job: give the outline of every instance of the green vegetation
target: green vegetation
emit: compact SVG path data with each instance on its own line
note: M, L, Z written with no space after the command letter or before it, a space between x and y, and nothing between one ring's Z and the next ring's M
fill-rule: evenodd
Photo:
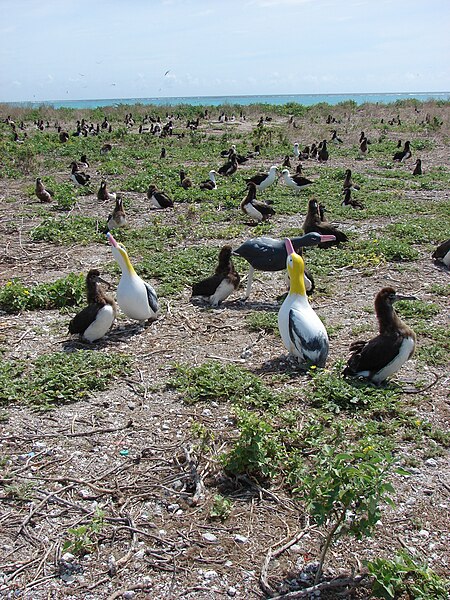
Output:
M93 392L105 390L115 378L125 374L130 366L130 358L123 354L106 354L97 352L80 350L75 352L67 353L58 352L47 354L43 354L30 363L0 359L0 404L6 405L12 403L26 403L40 409L48 409L60 404L78 401L89 397Z
M8 313L16 313L25 310L31 310L54 309L77 305L81 304L85 296L85 276L71 273L66 277L50 283L39 284L31 287L25 286L18 278L8 282L0 289L0 308Z
M439 576L425 563L420 562L404 550L400 550L393 560L378 558L367 563L368 571L374 579L372 590L375 597L387 600L393 600L406 593L408 598L416 600L448 600L450 589L450 581L444 579Z
M69 528L67 533L69 534L70 539L64 542L63 547L63 552L69 552L77 556L83 556L94 551L97 545L98 535L102 532L104 525L104 520L105 512L98 507L96 507L95 514L93 518L86 524L81 525L75 528Z

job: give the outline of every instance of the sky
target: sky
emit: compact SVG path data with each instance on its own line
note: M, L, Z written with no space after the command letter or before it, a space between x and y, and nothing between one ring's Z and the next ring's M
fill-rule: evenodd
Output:
M25 101L232 95L418 92L445 92L450 90L450 0L0 0L0 101Z

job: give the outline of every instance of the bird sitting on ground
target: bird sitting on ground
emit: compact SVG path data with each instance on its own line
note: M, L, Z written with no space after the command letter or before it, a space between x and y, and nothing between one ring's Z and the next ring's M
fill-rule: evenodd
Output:
M397 294L393 288L385 287L378 292L375 299L375 310L379 326L379 335L368 342L364 341L357 341L350 345L351 354L344 372L344 376L355 376L365 378L378 385L397 372L412 355L415 348L416 336L412 329L399 318L393 307L393 303L399 300L416 300L414 296L404 296Z
M75 161L71 163L71 170L72 168L70 179L78 186L83 187L88 185L90 179L90 175L78 170L77 164Z
M91 269L86 278L86 285L88 306L79 312L69 323L69 333L74 334L79 334L82 338L91 343L102 337L108 332L115 320L117 309L114 300L103 292L100 284L103 283L109 286L109 283L104 280L100 277L100 272L96 269Z
M125 226L126 222L126 215L125 211L123 207L123 201L121 197L117 195L114 211L108 216L107 225L109 230L120 227Z
M345 188L343 191L344 198L341 204L345 206L351 206L352 208L359 209L364 209L364 205L358 201L351 197L351 193L352 189L350 186L349 188Z
M110 201L115 201L117 196L117 194L116 193L112 193L108 191L106 181L102 180L100 187L97 193L97 197L99 201L105 202Z
M238 289L240 281L239 275L236 271L231 259L232 249L230 245L226 245L221 248L219 255L219 262L214 275L197 283L192 285L192 296L203 296L213 306L217 306L227 298L234 291Z
M240 204L241 210L255 221L258 223L268 219L276 213L273 208L267 204L256 201L256 184L250 181L247 185L247 194Z
M333 130L332 135L331 141L336 144L342 144L343 142L343 140L337 136L337 130Z
M147 196L150 201L152 207L158 209L172 208L174 205L173 201L168 194L162 191L159 191L155 185L150 185L147 192Z
M283 179L285 184L292 189L296 191L300 191L305 188L313 184L314 182L304 177L299 173L295 173L292 177L288 169L283 169L282 174ZM301 165L300 167L300 171L301 173Z
M403 150L399 151L394 154L393 159L394 161L403 162L403 161L408 159L411 157L410 142L411 141L405 141L404 147Z
M305 220L303 224L303 229L305 233L313 232L317 232L324 235L332 235L336 237L335 241L330 241L319 244L319 248L327 248L333 245L337 245L342 242L346 242L348 239L346 235L328 222L322 219L320 214L318 202L314 199L311 199L308 204L308 212Z
M89 164L87 160L87 158L85 154L81 155L81 156L79 161L75 161L77 166L77 170L80 171L82 171L89 168L90 165Z
M433 252L432 256L436 261L441 263L450 268L450 238L438 246L434 252Z
M290 283L290 291L283 303L278 314L278 327L284 344L289 353L295 357L302 364L306 366L313 366L324 367L328 356L329 344L327 333L322 322L310 305L306 295L304 280L304 261L295 251L290 240L286 239L285 243L288 256L286 264Z
M100 150L100 154L102 155L106 155L108 153L112 150L112 145L109 143L105 143Z
M35 193L38 198L41 202L48 203L52 201L53 199L53 192L50 190L46 190L40 178L36 179Z
M421 159L417 159L412 174L415 176L422 175L422 166Z
M215 175L217 174L215 170L211 170L209 173L209 178L206 180L200 183L199 187L202 189L209 190L213 190L217 189L217 184L215 179Z
M180 170L179 174L180 178L180 184L184 189L188 189L192 187L193 184L191 179L190 178L186 176L186 174L184 170Z
M236 154L232 153L229 157L229 161L224 164L223 166L218 169L218 173L223 176L230 176L237 172L238 167L238 163Z
M319 162L324 163L322 162L327 162L329 157L329 153L327 148L327 144L326 140L323 140L322 143L321 147L318 149L317 158Z
M360 186L353 183L352 178L352 173L350 169L345 170L345 178L343 184L343 190L349 189L353 191L355 191L360 190Z
M282 164L282 167L291 168L290 156L286 154Z
M109 231L106 235L114 257L122 271L122 275L116 292L118 305L121 309L129 318L137 320L142 323L146 321L148 325L157 318L159 311L158 299L155 290L151 285L140 278L135 271L132 265L125 247L116 241Z

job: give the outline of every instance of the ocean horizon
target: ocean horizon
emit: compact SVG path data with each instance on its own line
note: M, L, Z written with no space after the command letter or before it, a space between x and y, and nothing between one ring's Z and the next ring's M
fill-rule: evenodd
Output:
M204 106L213 106L232 105L249 106L253 104L283 105L290 103L300 104L306 106L322 103L334 105L349 101L353 101L360 105L366 103L374 103L389 104L401 100L414 99L423 102L430 100L437 100L450 101L450 92L411 92L393 93L384 93L332 94L292 94L270 95L237 95L203 96L161 97L147 98L124 98L68 100L19 101L15 102L0 102L2 104L14 107L27 108L37 108L45 106L54 108L89 109L100 107L127 105L135 105L174 106L179 105Z

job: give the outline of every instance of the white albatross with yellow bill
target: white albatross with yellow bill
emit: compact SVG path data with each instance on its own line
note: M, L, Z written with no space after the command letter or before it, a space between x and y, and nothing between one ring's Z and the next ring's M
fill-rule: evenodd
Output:
M121 309L129 318L137 320L142 323L146 321L149 323L157 319L159 310L158 299L155 291L153 287L138 276L132 265L125 247L116 241L109 231L106 235L114 257L121 269L122 275L118 285L116 295L118 304Z
M278 324L281 337L286 348L290 354L297 358L300 363L304 363L308 366L324 367L328 355L329 345L327 333L323 324L309 303L306 293L304 278L304 261L295 251L290 239L285 239L285 245L288 256L286 262L290 283L290 291L283 303L278 314Z

